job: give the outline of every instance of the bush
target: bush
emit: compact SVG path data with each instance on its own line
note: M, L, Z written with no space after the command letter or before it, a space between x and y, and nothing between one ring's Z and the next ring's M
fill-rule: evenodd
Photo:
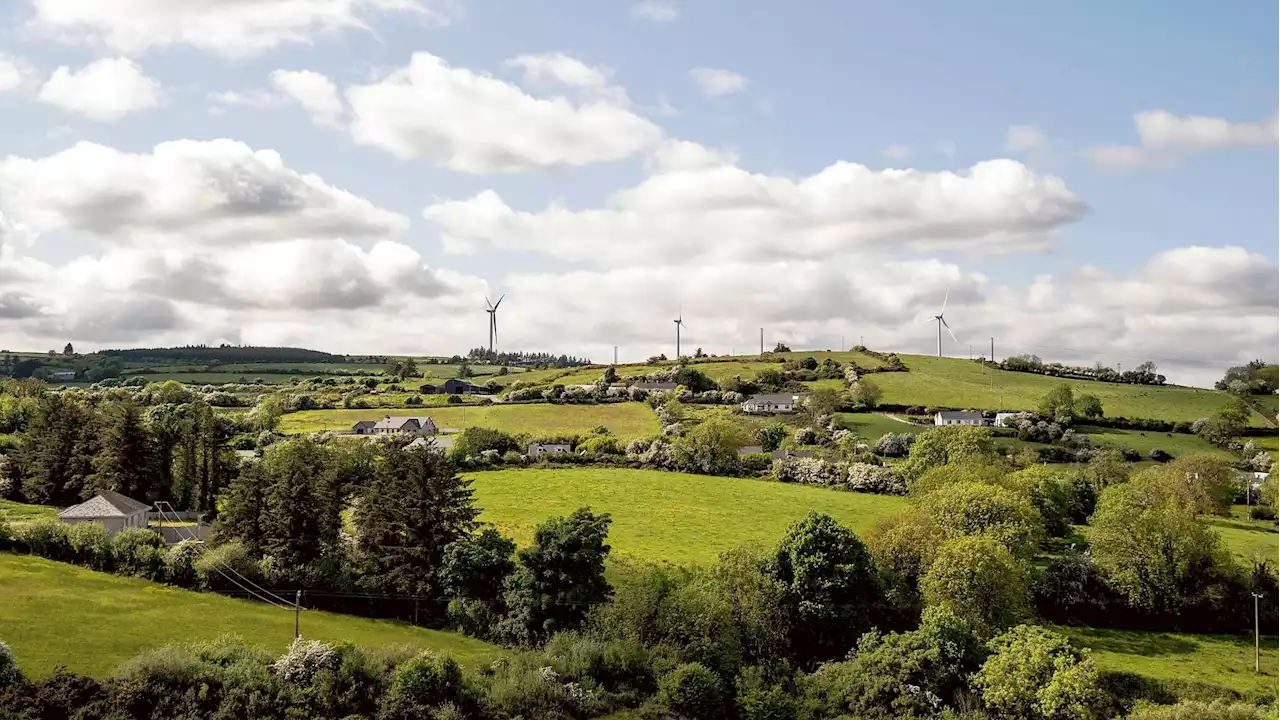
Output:
M1021 625L992 640L989 646L993 653L974 678L973 684L981 689L983 702L997 718L1024 718L1037 717L1067 720L1087 720L1097 717L1104 701L1099 685L1098 674L1088 654L1076 649L1062 636L1039 627Z
M897 495L907 495L906 481L891 468L865 463L855 463L850 464L849 468L847 489L857 492Z
M659 701L674 715L691 720L707 720L724 717L724 689L720 678L709 669L699 663L688 663L677 666L662 678L659 684Z
M620 455L625 454L625 449L622 443L618 438L607 435L598 435L588 439L577 446L577 451L595 454Z
M7 644L0 640L0 692L11 686L24 682L23 676L19 669L11 651Z
M799 701L780 685L767 683L763 673L759 667L751 667L743 670L736 682L736 702L741 720L793 720L799 716Z
M331 646L323 642L296 637L288 649L271 667L282 680L297 685L307 685L317 673L323 670L330 670L336 667L339 657Z
M1275 717L1274 711L1251 704L1221 701L1206 702L1195 700L1185 700L1173 705L1158 705L1145 702L1139 702L1128 716L1128 720L1264 720Z
M768 453L749 453L740 456L739 460L744 470L755 472L760 472L768 470L772 462L772 456Z
M202 546L198 542L187 540L179 543L167 549L164 555L164 577L166 582L184 588L194 588L200 580L196 568L196 563L200 555Z
M430 708L452 702L457 699L462 683L461 670L455 661L448 657L427 650L397 666L386 696L382 718L416 718L427 717Z
M16 525L12 529L12 542L15 550L23 551L53 560L64 561L68 559L71 551L68 543L67 530L69 526L56 519L49 518L41 519Z
M243 577L256 582L261 579L261 573L247 546L238 539L207 548L195 561L195 569L198 580L198 588L234 594L244 591L237 583L244 584Z
M160 535L144 528L125 528L111 537L110 548L116 569L119 574L132 575L154 580L162 578L164 562L164 542Z
M69 525L66 529L66 538L69 551L67 561L102 571L110 570L112 557L108 536L104 526L95 522L83 522Z
M1277 512L1275 508L1267 506L1253 506L1250 510L1250 517L1255 520L1264 520L1275 521L1277 518Z
M914 434L904 433L884 433L877 441L872 451L883 457L896 458L907 457L911 446L915 439Z

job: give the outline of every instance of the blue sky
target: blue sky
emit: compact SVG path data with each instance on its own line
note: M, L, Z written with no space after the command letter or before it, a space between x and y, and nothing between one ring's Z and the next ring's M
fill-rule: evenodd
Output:
M483 320L464 315L484 294L511 291L511 346L599 355L618 342L633 359L663 350L671 306L688 309L711 352L746 345L759 323L798 346L831 347L839 336L866 335L896 350L931 351L932 334L908 326L950 287L962 346L996 333L1013 349L1068 348L1071 361L1135 363L1150 356L1194 383L1277 346L1277 8L1259 3L798 3L655 0L646 3L453 0L308 0L288 6L300 16L284 29L205 0L121 0L117 14L100 11L91 0L33 0L6 4L0 52L21 79L0 93L0 157L38 162L83 141L146 158L158 142L225 138L280 155L287 171L311 175L404 220L393 229L362 210L324 227L290 225L275 207L230 240L210 225L210 210L117 222L84 215L111 187L78 161L36 175L0 164L0 208L15 240L0 239L13 280L0 310L0 342L41 346L65 337L89 346L188 341L290 342L343 350L453 352L479 344ZM576 112L596 102L626 116L624 125L576 124L519 140L523 117L426 83L394 89L388 81L416 53L431 53L456 71L487 75L538 101L560 99ZM246 301L233 281L200 295L159 290L194 263L230 278L246 277L283 255L281 291ZM55 67L79 70L104 58L130 64L129 77L97 75L94 87L150 79L155 99L112 91L97 101L80 84L59 101L49 87ZM525 75L510 59L553 53L599 71L607 82L592 87ZM270 79L279 71L309 71L332 81L338 108L325 117ZM351 86L378 86L397 102L429 102L451 121L409 128L414 118L356 102ZM456 150L532 152L516 171L476 165L422 139L425 133ZM663 164L663 149L682 141L719 154L721 170ZM804 190L804 180L843 160L869 169L834 190ZM515 220L472 203L425 219L424 210L484 193L531 217ZM1002 159L1016 180L952 182L977 164ZM405 336L405 294L433 323L427 336ZM720 70L737 79L718 95L694 81L695 68ZM50 292L51 278L76 277L84 298ZM725 193L738 209L769 195L771 208L724 216ZM85 197L47 197L50 180L84 190ZM900 186L885 169L912 170L922 185ZM359 138L357 117L367 119L379 139ZM1141 138L1134 117L1160 112ZM617 214L618 194L644 198ZM315 296L346 283L340 302ZM1024 143L1010 146L1011 126L1024 126ZM552 203L572 212L568 221L545 212ZM229 105L213 95L233 92L247 101ZM218 243L235 245L234 267Z

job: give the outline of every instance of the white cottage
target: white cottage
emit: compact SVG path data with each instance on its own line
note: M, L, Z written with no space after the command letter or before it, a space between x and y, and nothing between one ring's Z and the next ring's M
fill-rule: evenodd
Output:
M147 512L152 508L148 505L113 491L104 491L89 500L61 511L58 516L63 523L72 523L95 522L104 526L110 535L124 529L133 527L146 528L148 524Z
M760 413L795 413L799 408L802 396L790 394L760 394L752 396L741 405L743 412L755 414Z
M938 411L935 417L935 426L954 425L961 425L980 426L984 424L982 413L977 411Z

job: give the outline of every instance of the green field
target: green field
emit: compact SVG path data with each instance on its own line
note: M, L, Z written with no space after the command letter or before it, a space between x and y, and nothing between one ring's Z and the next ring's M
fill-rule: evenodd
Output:
M896 420L879 413L837 413L836 417L838 422L846 428L854 431L866 442L873 445L885 433L904 433L915 434L927 430L930 426L919 425Z
M411 408L391 411L399 415L425 414L430 416L439 427L447 428L486 427L510 433L553 434L586 433L598 425L604 425L619 437L628 440L657 433L660 429L653 411L645 404L629 402L597 405L570 405L544 404L435 407L419 411ZM357 421L363 419L379 419L389 411L371 410L320 410L292 413L281 417L280 431L284 433L298 433L325 430L348 430Z
M1094 443L1100 445L1109 445L1136 450L1144 455L1154 448L1161 449L1175 457L1190 454L1205 453L1222 456L1228 459L1234 458L1231 452L1215 447L1194 434L1143 431L1085 426L1078 426L1077 431L1088 434Z
M1269 561L1275 566L1277 556L1280 552L1280 539L1275 522L1249 519L1249 507L1238 505L1232 508L1232 518L1212 517L1206 518L1207 522L1216 529L1222 538L1225 547L1243 562Z
M1219 391L1184 387L1128 385L1063 379L1027 373L993 370L967 360L916 355L903 355L902 360L910 368L908 373L877 373L872 379L884 392L883 402L903 405L944 406L992 410L1024 410L1036 408L1045 394L1055 386L1067 382L1076 393L1088 393L1098 396L1108 417L1156 418L1174 421L1190 421L1211 415L1225 404L1229 396Z
M294 612L258 602L183 590L139 579L120 577L34 557L0 553L0 639L9 644L24 672L37 677L51 674L56 664L66 665L70 671L102 676L124 660L144 650L164 645L212 639L229 632L272 651L283 651L293 639ZM328 641L345 641L372 648L407 646L440 650L469 665L483 665L501 656L503 651L489 644L454 633L429 630L398 622L303 610L300 623L303 636Z
M865 532L876 520L896 513L907 505L904 498L846 492L738 478L716 477L657 471L608 468L581 469L523 469L470 473L478 506L485 508L481 520L490 522L522 545L530 543L535 526L550 517L567 514L584 505L613 516L608 542L619 557L678 563L711 563L721 552L746 543L776 544L790 524L814 509L825 512L858 532Z
M1068 636L1077 644L1092 649L1095 661L1101 669L1132 672L1157 679L1207 683L1237 691L1250 698L1257 696L1275 699L1277 682L1277 636L1264 636L1261 644L1262 674L1255 675L1253 637L1248 635L1233 636L1151 632L1059 626L1054 629Z
M245 372L141 372L130 374L126 377L144 377L151 382L175 381L191 385L202 385L207 384L214 385L238 383L253 383L260 380L263 385L276 385L288 383L299 375L273 374L257 374Z
M26 504L0 499L0 521L11 522L18 522L46 518L55 518L58 512L58 508Z

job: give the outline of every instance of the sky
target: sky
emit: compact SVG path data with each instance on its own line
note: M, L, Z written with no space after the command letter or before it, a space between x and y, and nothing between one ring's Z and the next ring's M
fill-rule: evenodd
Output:
M0 3L0 349L27 350L229 343L312 347L333 352L449 355L487 344L486 299L501 298L496 349L552 352L627 362L675 352L675 318L683 317L682 350L743 354L780 341L798 350L856 344L901 352L937 352L936 315L946 300L945 355L1034 353L1049 361L1130 367L1152 359L1173 382L1208 385L1228 367L1258 357L1275 362L1280 341L1277 6L1258 2L1020 3L996 0L780 3L745 0L5 0Z

